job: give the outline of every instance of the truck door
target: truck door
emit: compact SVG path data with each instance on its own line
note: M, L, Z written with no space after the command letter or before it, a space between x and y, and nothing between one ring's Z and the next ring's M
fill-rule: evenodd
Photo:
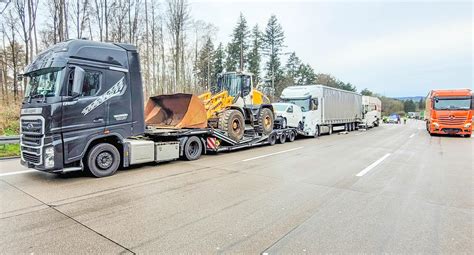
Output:
M120 71L112 70L108 70L106 74L106 87L110 87L111 89L118 90L118 96L110 98L107 102L107 114L106 125L108 129L113 129L114 127L121 128L130 129L132 126L126 127L119 127L125 124L130 124L132 119L131 108L131 95L130 90L128 87L128 78L126 73Z
M84 77L82 83L82 89L80 94L76 97L72 97L72 84L74 80L74 72L75 66L68 69L67 94L63 103L62 112L62 125L64 149L64 157L65 163L69 163L80 158L80 155L83 151L89 137L103 132L105 126L106 108L103 102L106 91L104 87L104 74L103 69L84 67Z

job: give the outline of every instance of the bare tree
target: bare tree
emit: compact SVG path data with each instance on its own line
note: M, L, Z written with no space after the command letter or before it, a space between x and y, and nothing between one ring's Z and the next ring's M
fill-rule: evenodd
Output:
M170 32L172 40L172 48L174 75L174 90L178 89L178 84L184 81L184 63L183 65L184 57L184 43L185 35L184 37L185 26L189 19L189 10L188 5L186 0L167 0L168 7L167 12L167 26Z

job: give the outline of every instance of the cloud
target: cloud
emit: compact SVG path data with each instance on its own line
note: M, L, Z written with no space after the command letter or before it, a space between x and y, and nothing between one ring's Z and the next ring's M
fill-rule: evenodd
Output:
M449 58L454 55L458 56L462 54L472 55L472 25L471 20L463 20L459 21L455 21L445 24L434 24L429 27L419 27L391 34L388 33L378 37L372 37L362 41L354 42L338 51L333 54L328 54L326 64L330 67L334 68L343 66L345 68L358 66L385 65L397 64L408 59L412 59L418 61L422 58L430 59L441 56Z

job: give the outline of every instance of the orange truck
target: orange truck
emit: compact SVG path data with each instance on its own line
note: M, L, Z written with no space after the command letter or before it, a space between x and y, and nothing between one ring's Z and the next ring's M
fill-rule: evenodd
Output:
M441 134L460 135L466 137L470 137L472 133L472 120L473 116L472 93L470 89L455 89L451 90L434 90L430 91L426 99L425 117L426 123L426 128L430 135L437 134Z

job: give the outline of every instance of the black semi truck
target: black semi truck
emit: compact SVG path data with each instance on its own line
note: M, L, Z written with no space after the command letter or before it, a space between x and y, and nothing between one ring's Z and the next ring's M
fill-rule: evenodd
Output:
M21 161L23 165L42 171L57 173L82 170L86 170L96 177L112 176L118 168L142 163L170 161L181 157L190 160L198 159L202 154L211 151L233 150L241 148L295 140L298 130L290 128L283 129L275 128L272 133L265 135L249 130L241 141L234 141L221 131L210 128L190 129L163 129L147 127L144 120L144 100L139 55L135 46L121 43L105 43L86 40L70 40L55 45L42 53L25 69L24 77L29 80L22 105L20 121L21 136Z

